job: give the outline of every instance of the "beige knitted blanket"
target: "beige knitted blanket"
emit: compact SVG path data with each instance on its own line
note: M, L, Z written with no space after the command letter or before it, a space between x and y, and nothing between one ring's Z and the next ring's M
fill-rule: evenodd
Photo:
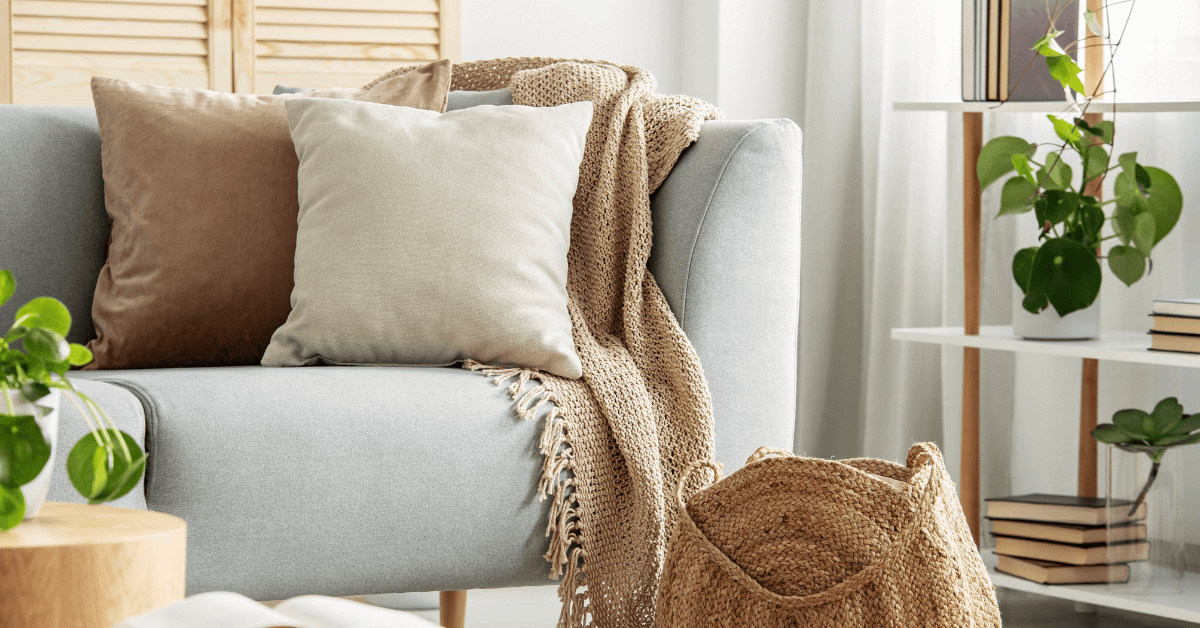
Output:
M684 148L697 139L702 121L723 115L715 107L691 97L655 95L656 80L644 69L606 63L538 58L514 58L456 64L451 89L479 91L511 87L515 104L548 107L590 99L595 106L574 203L567 289L575 343L584 368L581 380L567 380L540 372L469 365L509 384L522 418L544 414L545 426L540 445L545 461L539 490L553 501L549 525L551 577L564 576L559 591L563 604L559 627L653 626L657 586L674 517L671 497L680 473L691 461L714 458L711 400L700 362L647 268L652 232L649 195L663 182ZM408 71L403 69L384 75L380 80Z

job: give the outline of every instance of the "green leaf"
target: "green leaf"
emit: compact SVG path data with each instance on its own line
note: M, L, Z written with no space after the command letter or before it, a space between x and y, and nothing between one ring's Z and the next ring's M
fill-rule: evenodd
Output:
M1077 148L1079 147L1079 142L1082 136L1078 129L1076 129L1074 124L1068 122L1054 115L1047 115L1047 117L1053 124L1056 135L1065 142Z
M91 351L84 346L72 342L69 346L69 354L67 360L71 366L83 366L89 363L93 360L93 355Z
M1138 281L1145 274L1146 258L1141 252L1134 248L1121 245L1117 245L1110 250L1108 256L1108 262L1111 270L1122 282L1129 286Z
M1047 66L1052 77L1059 81L1064 87L1068 87L1078 93L1086 95L1084 86L1078 76L1082 70L1069 55L1059 54L1055 56L1047 56L1045 51L1049 49L1048 45L1042 47L1039 51L1045 57Z
M26 508L24 497L19 488L0 486L0 531L9 530L16 527L23 520Z
M1091 125L1081 118L1076 120L1078 125L1091 137L1098 138L1102 143L1111 145L1113 142L1113 136L1115 129L1114 125L1112 121L1100 121L1095 125Z
M1101 425L1092 431L1092 435L1097 441L1105 443L1124 443L1135 439L1128 434L1112 425Z
M1155 424L1155 433L1158 435L1169 434L1176 425L1183 420L1184 415L1182 406L1176 397L1169 397L1160 401L1156 406L1152 413Z
M1115 180L1114 189L1116 194L1118 209L1125 208L1135 215L1144 211L1154 215L1156 228L1154 244L1159 242L1172 231L1180 216L1183 204L1182 192L1175 180L1169 173L1154 167L1144 167L1151 181L1143 197L1138 191L1138 186L1134 185L1135 178L1126 172L1120 173Z
M1064 190L1070 187L1072 175L1072 168L1062 160L1057 153L1051 153L1047 156L1044 167L1038 169L1038 178L1039 182L1043 188L1050 189Z
M1093 144L1086 147L1083 152L1085 167L1085 178L1090 180L1100 176L1107 170L1109 155L1102 145L1097 144Z
M1115 413L1113 417L1113 426L1140 440L1144 439L1148 440L1151 435L1144 430L1144 424L1145 420L1149 419L1150 415L1144 411L1136 409L1124 409Z
M1012 267L1013 276L1015 281L1024 293L1028 292L1029 284L1033 261L1038 251L1039 247L1029 247L1018 251L1014 257Z
M1089 11L1084 11L1084 17L1087 28L1090 33L1098 37L1105 38L1103 31L1098 19L1095 11Z
M0 415L0 485L15 488L32 481L42 470L50 457L51 446L45 439L34 417L29 415Z
M1023 177L1032 185L1036 188L1037 182L1029 160L1029 156L1025 154L1013 154L1011 160L1015 170L1019 175Z
M1021 306L1027 311L1036 314L1049 307L1049 301L1047 297L1043 286L1039 285L1035 285L1031 283L1029 288L1026 292Z
M13 274L8 269L0 269L0 306L8 301L15 292L16 284Z
M33 403L42 398L49 395L50 391L49 387L43 383L37 382L33 382L21 389L21 397L27 401Z
M93 504L113 500L124 496L141 480L145 469L146 457L134 439L127 432L110 430L104 430L114 441L123 440L131 455L131 460L126 460L118 443L111 452L100 446L91 433L78 442L69 454L67 464L69 477L78 491Z
M1143 254L1149 258L1155 242L1156 228L1156 222L1153 214L1148 212L1136 215L1133 221L1133 230L1130 235L1133 245Z
M1052 30L1039 39L1029 49L1037 51L1044 56L1056 56L1061 54L1050 47L1052 42L1064 31Z
M1099 203L1095 197L1087 196L1080 196L1080 223L1084 230L1087 241L1085 244L1090 244L1094 241L1098 241L1106 219L1104 212Z
M1185 434L1200 429L1200 412L1184 419L1171 430L1171 434Z
M40 297L31 300L19 309L16 314L17 319L30 314L35 315L39 320L38 325L54 331L62 336L66 336L69 332L71 325L71 315L63 303L51 297Z
M22 342L25 350L30 354L38 357L49 363L65 362L70 354L70 347L64 337L55 331L47 328L35 328L28 331Z
M1194 434L1192 435L1172 435L1163 437L1156 439L1155 444L1159 446L1179 446L1200 443L1200 434Z
M1034 258L1030 284L1031 290L1043 293L1061 317L1075 311L1087 308L1094 302L1099 292L1102 276L1101 270L1094 251L1090 250L1075 240L1060 237L1046 240Z
M1045 203L1036 205L1038 224L1043 226L1047 220L1052 224L1058 224L1067 219L1080 205L1080 199L1077 193L1058 190L1046 190L1044 194Z
M1030 147L1030 143L1020 138L1011 136L1002 136L990 140L981 150L976 167L978 177L981 189L985 189L992 183L1014 169L1012 156L1019 154L1025 154L1026 150Z
M102 493L108 481L108 452L97 443L93 433L82 438L72 449L68 456L67 463L68 476L73 485L80 494L91 502L93 498Z
M1001 208L997 217L1013 214L1026 213L1033 208L1034 197L1037 192L1036 186L1020 176L1010 178L1005 184L1001 194Z
M1153 182L1147 170L1142 166L1136 162L1137 152L1130 152L1121 155L1118 159L1118 162L1124 172L1134 178L1140 188L1144 189L1152 187Z

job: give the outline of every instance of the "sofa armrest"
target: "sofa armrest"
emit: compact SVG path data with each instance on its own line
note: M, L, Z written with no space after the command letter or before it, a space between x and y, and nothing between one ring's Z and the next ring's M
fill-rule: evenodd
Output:
M759 445L792 448L796 401L797 338L799 318L800 227L802 163L800 128L787 119L759 121L711 121L704 124L698 141L685 150L675 168L652 198L654 237L649 266L672 309L700 357L712 395L716 427L717 460L736 470Z

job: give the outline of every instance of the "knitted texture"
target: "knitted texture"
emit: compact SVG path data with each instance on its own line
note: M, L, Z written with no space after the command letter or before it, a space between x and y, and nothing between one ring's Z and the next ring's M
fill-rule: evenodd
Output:
M694 470L711 467L718 481L685 502L682 485L675 496L679 516L664 569L657 607L657 628L732 627L894 627L1000 627L1001 621L995 594L936 446L925 442L911 447L905 466L874 459L828 460L796 457L779 450L760 449L741 470L722 480L714 463L696 462L683 474L685 481ZM904 482L899 490L871 474ZM784 458L766 458L769 453L783 453Z
M646 70L600 62L531 58L515 58L455 64L450 89L480 91L510 87L517 105L553 106L590 99L595 107L582 163L571 228L567 290L575 344L583 366L583 377L573 381L540 372L467 364L509 385L519 415L527 420L544 414L545 425L540 443L544 464L539 490L552 500L549 525L551 578L564 577L558 592L563 602L560 627L593 625L601 627L653 626L657 588L675 515L671 494L685 464L715 457L711 400L700 362L647 267L652 237L649 195L663 182L684 148L697 139L702 121L721 118L720 110L694 98L655 95L656 80ZM410 70L406 68L382 76L380 81Z

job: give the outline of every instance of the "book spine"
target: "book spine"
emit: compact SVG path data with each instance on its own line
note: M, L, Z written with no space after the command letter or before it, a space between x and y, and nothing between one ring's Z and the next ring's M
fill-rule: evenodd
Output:
M999 99L999 54L1000 0L988 0L987 55L987 100L994 101Z
M975 39L975 20L974 9L976 0L962 0L962 49L961 53L962 61L962 83L961 88L963 101L974 101Z

